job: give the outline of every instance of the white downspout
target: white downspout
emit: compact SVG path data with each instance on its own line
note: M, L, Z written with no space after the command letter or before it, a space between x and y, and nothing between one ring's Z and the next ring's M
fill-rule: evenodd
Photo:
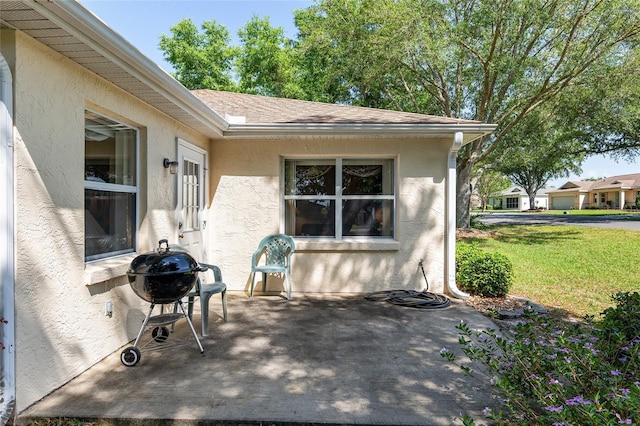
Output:
M468 299L470 295L459 290L456 285L455 269L456 251L456 199L457 193L456 186L457 174L456 170L457 160L457 154L463 143L463 132L456 132L448 155L448 160L446 184L446 218L445 241L445 284L448 291L452 296L461 299Z
M0 424L6 424L10 418L15 405L16 393L15 348L15 312L14 281L15 277L14 264L14 182L12 102L13 104L11 71L4 57L0 53L0 171L3 175L0 179L0 199L4 204L0 210L0 314L8 323L0 325L0 338L5 348L0 354Z

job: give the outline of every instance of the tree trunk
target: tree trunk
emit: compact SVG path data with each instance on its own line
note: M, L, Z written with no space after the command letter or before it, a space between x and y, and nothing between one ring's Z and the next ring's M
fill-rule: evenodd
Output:
M535 194L531 196L530 194L529 198L530 204L529 203L529 208L532 210L537 208L537 206L535 204Z
M471 161L465 161L457 170L456 186L457 191L456 210L456 224L458 229L469 228L470 224L470 202L472 192L471 183L471 173L473 165Z

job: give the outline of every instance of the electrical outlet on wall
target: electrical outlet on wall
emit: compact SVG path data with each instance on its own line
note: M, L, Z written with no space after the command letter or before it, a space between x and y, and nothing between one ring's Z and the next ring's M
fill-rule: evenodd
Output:
M111 300L110 300L105 303L105 315L109 317L112 317L113 311L113 305Z

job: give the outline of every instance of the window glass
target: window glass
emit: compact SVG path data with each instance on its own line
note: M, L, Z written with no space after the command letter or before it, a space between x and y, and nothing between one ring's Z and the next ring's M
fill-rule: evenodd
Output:
M285 175L287 176L286 187L286 195L331 195L335 194L335 164L324 162L311 162L288 160L285 164Z
M137 214L137 154L138 130L134 128L99 115L90 111L85 111L85 256L85 260L89 261L135 251L137 228L136 220Z
M390 160L373 162L364 160L344 160L342 168L342 186L344 195L362 195L366 194L379 195L385 194L389 195L393 193L393 178Z
M287 218L291 218L287 227L287 234L294 236L335 236L335 201L331 200L323 200L288 200L285 204L285 213Z
M373 237L394 238L395 210L394 159L337 159L333 160L285 160L284 172L285 232L291 236L346 238ZM340 186L336 188L335 182L341 182Z
M198 213L201 206L199 205L201 185L199 181L200 171L200 164L185 159L183 162L183 188L182 192L183 218L183 226L185 230L192 230L199 229Z

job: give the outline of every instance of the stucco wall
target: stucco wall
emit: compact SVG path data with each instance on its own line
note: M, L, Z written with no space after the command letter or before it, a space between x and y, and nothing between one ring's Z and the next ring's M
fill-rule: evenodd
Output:
M297 250L292 262L292 288L294 292L365 292L400 288L425 289L425 283L418 261L423 258L431 291L442 292L444 287L444 227L446 155L450 141L419 140L347 139L326 139L291 140L248 140L214 141L211 148L211 163L210 218L214 226L209 228L209 261L220 265L225 281L231 290L248 290L251 256L260 240L267 234L280 232L281 214L280 172L281 158L289 156L300 156L312 158L342 156L386 156L397 158L398 196L396 244L309 243L300 238L296 238ZM269 280L269 288L276 290L283 288L280 282Z
M174 208L176 179L161 166L163 157L175 158L177 136L206 148L208 141L103 80L22 34L17 32L13 68L15 88L16 238L17 386L17 402L19 412L114 351L136 336L149 305L133 294L124 276L88 286L84 259L84 111L87 107L140 128L140 251L156 247L159 238L175 238ZM113 301L113 317L107 317L103 311L107 300ZM98 276L105 263L100 262L86 266ZM128 264L126 257L119 263Z

